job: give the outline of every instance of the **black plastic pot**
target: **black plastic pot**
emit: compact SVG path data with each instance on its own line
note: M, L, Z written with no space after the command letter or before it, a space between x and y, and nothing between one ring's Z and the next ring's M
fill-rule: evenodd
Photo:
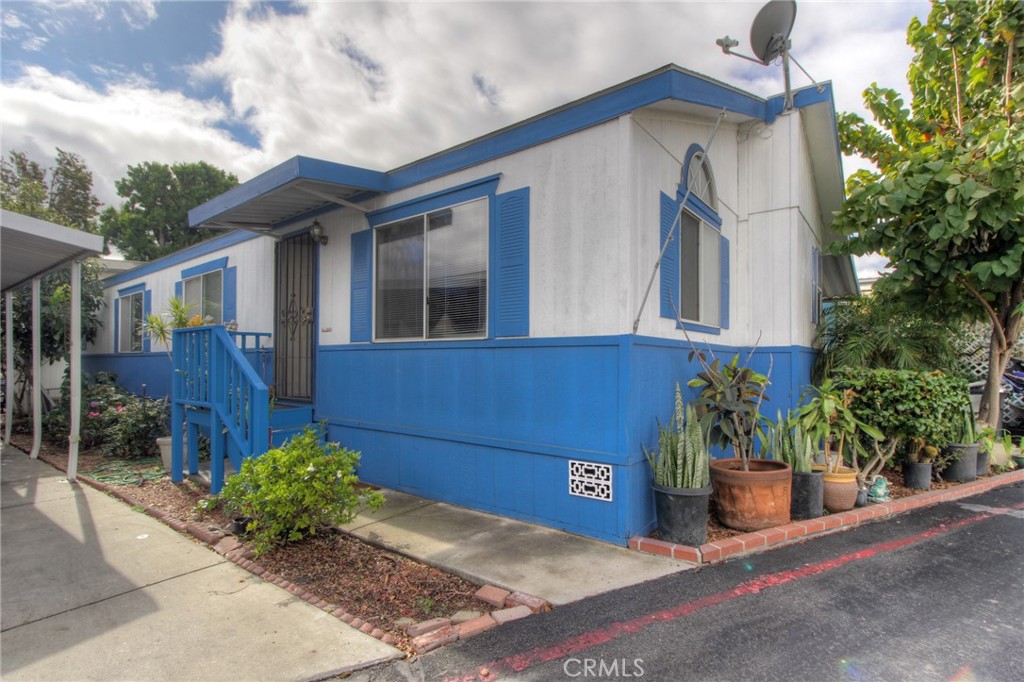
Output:
M916 463L908 462L904 462L902 466L904 486L908 488L920 490L929 490L931 486L932 468L932 462L922 462Z
M791 508L790 515L792 520L804 520L818 518L823 515L823 492L824 484L822 471L815 472L792 472Z
M661 539L665 541L695 547L705 543L707 538L707 525L708 503L712 490L711 485L699 489L683 488L676 488L652 484L655 500L658 528Z
M228 528L229 532L235 535L245 535L247 525L252 521L252 517L234 517Z
M1024 469L1024 455L1012 455L1011 458L1015 465L1016 469L1021 470L1019 469Z
M988 476L988 469L990 454L988 451L982 451L979 449L977 456L977 460L976 477Z
M941 473L942 479L946 481L961 482L975 481L977 477L977 461L979 445L950 444L943 449L943 455L953 454L958 455L958 459L945 468Z
M868 493L867 489L858 489L857 494L855 505L857 507L862 507L867 506L868 502Z

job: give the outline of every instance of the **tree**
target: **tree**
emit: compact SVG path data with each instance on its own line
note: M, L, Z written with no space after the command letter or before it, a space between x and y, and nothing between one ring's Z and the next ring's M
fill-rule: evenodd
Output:
M938 317L987 319L992 325L989 352L989 372L979 418L993 424L999 420L999 380L1007 366L1013 344L1020 337L1024 315L1024 61L1024 3L1001 0L977 3L936 0L925 23L913 18L908 29L908 42L916 52L907 74L912 100L908 108L896 91L873 85L863 94L879 128L850 113L838 118L843 153L857 153L874 162L878 172L859 171L848 180L848 197L832 226L850 239L835 246L837 252L860 254L877 251L887 256L893 272L880 281L877 288L903 296Z
M0 204L5 209L93 233L97 231L95 220L101 202L92 193L93 177L84 160L79 155L57 148L55 164L48 172L22 152L11 151L6 159L0 160Z
M147 162L136 166L129 166L126 176L115 183L118 195L125 199L119 209L109 208L100 215L100 232L129 259L151 260L188 246L216 234L214 230L194 230L188 227L187 211L236 186L238 181L235 176L204 162L167 164Z

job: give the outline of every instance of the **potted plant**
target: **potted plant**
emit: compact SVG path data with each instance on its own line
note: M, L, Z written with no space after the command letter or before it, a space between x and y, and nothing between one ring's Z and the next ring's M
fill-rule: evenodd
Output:
M962 411L959 427L955 440L944 448L939 459L939 473L944 481L966 482L973 481L977 479L978 435L972 408L967 403Z
M653 474L652 488L654 492L658 529L662 540L684 545L698 546L706 542L708 503L712 490L709 479L708 462L708 448L697 417L692 407L683 403L680 388L676 383L674 411L667 427L658 422L658 444L657 453L643 449Z
M701 391L693 404L710 443L733 450L734 458L713 460L710 464L710 474L713 486L718 518L726 526L740 530L752 531L784 524L789 521L792 477L790 466L784 462L754 458L757 443L765 440L764 423L760 410L769 381L768 377L739 364L739 354L725 365L713 357L710 363L704 354L695 350L690 353L691 360L696 357L702 369L688 385Z
M792 520L803 520L821 517L823 513L823 471L813 471L814 457L814 446L810 435L805 433L799 423L792 420L788 414L784 419L778 410L776 423L769 427L769 449L772 457L788 464L792 470L791 499L790 516Z
M859 437L862 432L876 441L884 438L879 430L855 417L850 408L855 392L851 389L840 389L830 379L826 379L818 386L811 386L805 394L805 402L794 412L794 417L803 429L822 450L824 458L824 508L831 512L851 510L856 503L859 488L866 482L867 472L860 472L855 453L868 456ZM876 449L876 456L870 459L871 468L880 467L876 460L884 453ZM846 466L847 446L851 453L850 466Z
M938 449L934 446L926 444L923 438L916 438L907 453L906 458L902 465L902 470L905 487L913 489L927 490L931 488L932 463L938 453Z
M181 298L173 297L169 301L167 307L162 315L152 314L148 315L143 324L144 332L153 341L164 345L169 359L171 359L171 341L174 329L200 325L201 321L193 320L189 317L190 308ZM169 435L155 439L160 452L163 465L169 473L171 469L171 455L172 439Z

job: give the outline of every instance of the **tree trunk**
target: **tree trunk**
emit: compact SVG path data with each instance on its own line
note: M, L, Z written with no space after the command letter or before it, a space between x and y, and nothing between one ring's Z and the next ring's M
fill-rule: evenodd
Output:
M978 418L994 428L998 426L1001 414L1000 388L1002 384L1001 377L1006 371L1012 356L1014 346L1020 337L1024 315L1017 311L1024 295L1024 281L1018 281L1004 296L997 323L993 325L990 341L989 354L989 371L981 400Z

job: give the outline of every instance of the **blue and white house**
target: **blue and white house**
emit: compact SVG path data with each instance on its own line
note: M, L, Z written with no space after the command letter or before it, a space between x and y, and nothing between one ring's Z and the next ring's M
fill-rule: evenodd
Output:
M763 371L771 367L770 410L794 405L811 374L813 336L821 298L857 292L852 261L822 254L836 237L829 224L844 195L831 86L827 83L795 92L795 108L785 112L783 96L765 99L672 65L389 172L296 156L190 212L191 225L225 228L223 235L106 280L110 322L87 358L87 369L114 371L128 388L175 396L177 414L198 429L226 435L216 448L236 459L266 450L269 430L285 433L305 422L327 420L330 438L362 452L361 479L374 484L624 544L630 536L654 529L655 517L643 447L656 444L656 417L668 418L674 384L694 376L687 339L726 358L755 348L753 364ZM138 332L138 321L176 294L216 322L237 321L241 335L216 326L175 333L174 360ZM673 233L647 299L648 281L671 229ZM724 110L724 118L706 155L702 149ZM269 386L274 387L275 409L267 413Z

